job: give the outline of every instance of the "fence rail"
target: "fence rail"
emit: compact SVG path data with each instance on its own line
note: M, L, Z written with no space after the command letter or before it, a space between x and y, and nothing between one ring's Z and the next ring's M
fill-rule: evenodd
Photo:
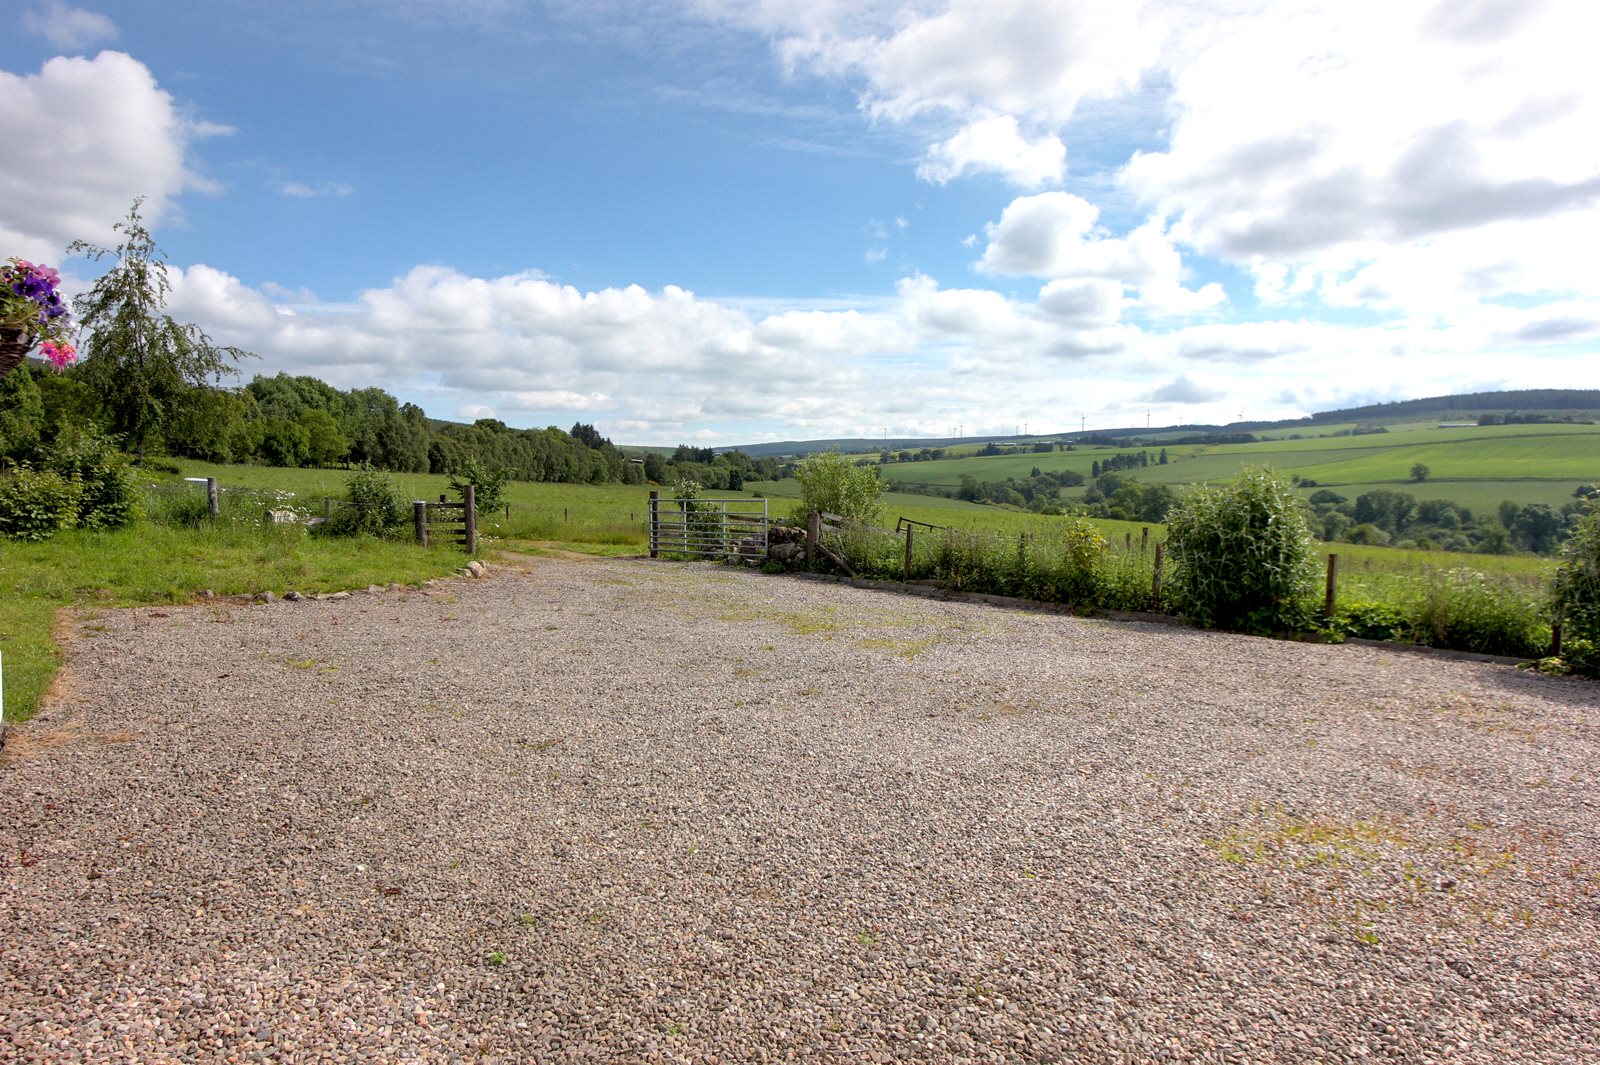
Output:
M761 560L766 555L770 525L767 500L740 498L661 499L658 492L651 492L649 502L649 538L650 556L655 559L663 554L710 558L738 558L746 560Z
M477 552L477 539L475 488L471 484L464 487L464 498L460 501L451 501L441 495L438 502L413 501L413 513L415 536L418 543L424 546L429 545L432 528L461 531L451 534L469 555Z

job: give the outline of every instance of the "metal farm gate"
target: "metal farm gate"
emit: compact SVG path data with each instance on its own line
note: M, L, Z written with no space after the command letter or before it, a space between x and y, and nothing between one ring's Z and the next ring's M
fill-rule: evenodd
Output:
M730 556L753 561L764 560L767 551L769 521L767 499L733 498L661 499L658 492L651 491L649 501L649 546L652 559L666 555L722 559Z

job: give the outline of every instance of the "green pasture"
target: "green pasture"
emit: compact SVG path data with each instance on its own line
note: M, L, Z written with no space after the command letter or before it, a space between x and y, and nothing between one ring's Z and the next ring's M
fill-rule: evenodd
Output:
M1231 480L1244 466L1266 466L1333 488L1350 497L1375 488L1402 490L1421 498L1447 499L1478 512L1491 510L1503 500L1558 505L1569 500L1576 484L1600 482L1600 426L1555 424L1448 428L1407 428L1389 433L1340 437L1322 436L1230 445L1168 445L1168 465L1153 462L1161 447L1088 447L1069 452L957 458L929 462L893 463L879 467L886 481L958 487L964 474L989 482L1027 478L1035 467L1047 473L1070 469L1088 478L1093 464L1117 453L1151 452L1152 465L1127 472L1141 481L1178 487ZM1413 482L1410 469L1419 463L1430 469L1426 482Z
M883 494L884 524L891 527L902 518L962 531L1001 534L1027 533L1046 534L1063 524L1062 517L1054 517L940 497L890 491ZM772 482L750 482L746 487L771 499L770 512L774 518L789 517L800 497L799 484L794 479ZM1094 523L1110 541L1123 542L1129 534L1137 541L1146 525L1139 523L1094 519ZM1162 534L1162 526L1150 525L1150 537L1157 538Z
M971 475L984 482L998 482L1011 478L1020 479L1029 477L1033 468L1052 473L1069 469L1088 477L1093 463L1118 452L1116 448L1080 448L1072 452L1056 451L1046 453L954 458L920 462L884 464L878 468L886 481L959 487L963 475ZM1169 449L1169 456L1185 449ZM1152 449L1152 461L1160 448Z
M510 540L556 541L637 551L646 544L648 488L616 484L584 485L519 482L507 482L503 496L510 509L480 514L480 532L486 536ZM319 512L324 497L339 499L343 494L348 471L250 466L224 466L188 461L180 462L183 477L216 477L220 491L239 490L293 492L293 502ZM409 500L436 500L442 495L455 497L444 474L390 474L402 496Z

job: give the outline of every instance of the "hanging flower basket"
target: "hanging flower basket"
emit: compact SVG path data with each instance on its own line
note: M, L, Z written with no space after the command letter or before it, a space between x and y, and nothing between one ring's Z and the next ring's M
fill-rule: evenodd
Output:
M33 348L35 341L25 330L18 328L0 327L0 377L7 375L21 364L27 352Z
M30 349L42 342L41 353L58 371L76 359L76 351L71 342L70 318L65 303L57 292L59 278L56 271L45 266L13 258L0 265L0 378L17 369Z

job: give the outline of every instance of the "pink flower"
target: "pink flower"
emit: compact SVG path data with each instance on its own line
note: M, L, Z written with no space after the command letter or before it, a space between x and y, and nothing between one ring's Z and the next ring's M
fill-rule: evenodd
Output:
M68 343L58 343L51 341L45 341L41 346L41 353L54 367L57 372L61 372L69 364L76 361L77 355L75 347Z

